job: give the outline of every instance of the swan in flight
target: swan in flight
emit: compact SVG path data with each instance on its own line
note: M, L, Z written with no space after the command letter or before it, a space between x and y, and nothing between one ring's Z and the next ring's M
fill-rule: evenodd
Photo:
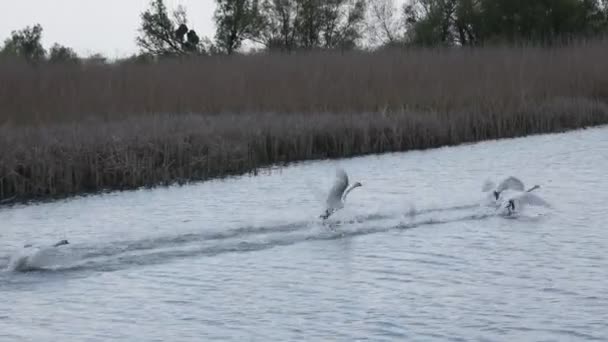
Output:
M68 240L64 239L62 240L61 240L53 245L53 247L58 247L60 246L69 244Z
M69 244L68 240L61 240L54 244L49 246L36 246L29 244L24 245L23 250L12 257L9 262L8 269L11 271L15 271L19 272L35 270L43 267L49 257L49 253L56 248L65 245Z
M358 187L362 186L361 182L356 182L349 187L349 181L348 177L346 173L343 169L338 169L336 173L336 180L334 185L330 191L326 201L326 209L324 213L319 217L324 220L328 218L335 212L344 207L344 202L349 192Z
M517 192L514 194L509 196L505 196L505 200L501 206L503 211L502 210L502 214L506 216L510 216L515 213L520 211L526 206L537 206L550 207L549 203L548 203L537 195L530 193L536 189L540 186L536 186L524 192Z
M482 189L483 192L487 192L491 191L495 201L499 199L501 193L506 190L520 191L524 191L525 188L523 182L516 177L510 176L500 182L497 187L492 181L486 181L483 186Z
M51 247L58 247L60 246L69 244L68 240L64 239L63 239L52 245ZM24 245L24 248L29 248L33 246L32 244L28 244Z
M483 192L487 192L492 191L492 193L487 200L488 201L486 205L496 207L494 208L499 208L504 202L502 194L512 192L531 192L541 187L538 184L527 190L526 190L523 182L519 179L515 177L511 176L506 178L502 181L496 186L492 181L486 181L483 186L482 189Z

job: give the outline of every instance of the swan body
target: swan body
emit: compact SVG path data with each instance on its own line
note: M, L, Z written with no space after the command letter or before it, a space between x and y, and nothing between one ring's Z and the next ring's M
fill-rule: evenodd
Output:
M335 212L343 208L346 197L352 190L363 185L359 182L356 182L350 186L348 177L346 173L343 169L338 169L336 173L336 179L334 184L328 195L326 202L326 209L324 213L319 217L324 220L328 218Z
M501 210L501 214L505 216L511 216L516 213L520 212L527 206L535 206L550 207L549 203L540 197L530 192L539 188L539 186L536 186L526 191L522 191L511 193L507 193L504 200L500 206Z
M19 272L24 272L39 269L44 262L45 258L49 256L48 252L58 247L69 244L68 240L61 240L50 246L40 247L30 244L26 244L22 250L11 258L7 270Z
M63 239L52 245L51 247L58 247L64 245L69 244L68 240L64 239ZM25 247L23 248L30 248L34 246L31 244L27 244L23 246Z
M68 240L64 239L62 240L61 240L53 245L53 247L58 247L60 246L69 244Z
M523 182L516 177L510 176L501 181L497 186L491 181L486 181L483 186L482 189L483 192L487 192L492 191L493 200L498 201L500 197L500 194L506 190L520 191L524 191L525 189Z

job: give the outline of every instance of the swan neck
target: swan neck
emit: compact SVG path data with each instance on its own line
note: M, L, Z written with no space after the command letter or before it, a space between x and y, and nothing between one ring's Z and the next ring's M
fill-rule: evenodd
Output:
M357 185L351 185L344 193L342 197L342 200L345 200L347 195L350 193L348 192L350 192L357 187L359 186Z
M541 187L538 185L536 185L526 191L527 192L531 192Z

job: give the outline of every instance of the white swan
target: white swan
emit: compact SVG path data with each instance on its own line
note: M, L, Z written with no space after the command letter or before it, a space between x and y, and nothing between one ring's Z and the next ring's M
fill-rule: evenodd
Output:
M511 193L507 193L504 200L501 205L502 210L503 210L502 214L506 216L510 216L515 213L520 211L526 206L537 206L550 207L549 203L544 200L538 196L530 192L535 191L533 190L540 188L537 184L535 186L525 191L519 191Z
M41 247L34 246L31 244L26 244L23 249L12 257L7 268L8 270L13 271L21 272L34 270L42 268L48 260L46 259L51 256L52 258L52 252L49 256L49 252L57 247L69 244L68 240L61 240L51 246Z
M510 176L500 182L497 187L492 181L486 181L483 186L482 189L483 192L487 192L492 190L492 194L495 201L498 201L501 193L506 190L520 191L524 191L525 188L523 182L516 177Z
M324 213L319 217L325 220L335 212L344 207L344 202L349 192L358 187L362 186L361 182L356 182L349 187L349 181L348 177L346 173L343 169L338 169L336 173L336 180L333 187L330 191L326 203L326 209Z
M52 247L58 247L64 245L69 244L68 240L63 239L52 245ZM33 246L32 244L28 244L24 245L24 248L29 248Z

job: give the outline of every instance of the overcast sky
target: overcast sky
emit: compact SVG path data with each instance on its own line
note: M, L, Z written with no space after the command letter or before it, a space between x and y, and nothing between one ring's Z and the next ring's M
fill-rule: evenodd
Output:
M43 28L43 46L48 49L55 42L74 48L77 53L84 56L99 52L111 58L122 57L130 55L138 50L135 44L135 40L140 22L140 15L148 6L150 0L0 0L0 46L9 35L12 30L18 30L28 25L39 23ZM186 7L190 27L194 29L201 37L206 36L213 37L215 30L212 19L215 8L215 0L164 0L170 12L180 4Z
M101 53L108 58L120 58L129 56L138 51L135 41L140 23L140 14L149 7L150 0L0 0L0 48L13 30L18 30L39 23L43 28L43 46L48 49L56 42L71 47L81 56L88 56L95 53ZM213 21L213 14L215 10L215 0L164 0L170 13L180 5L185 7L188 15L189 27L194 29L201 38L206 36L212 39L215 33L215 27ZM395 4L399 7L407 0L395 0Z

